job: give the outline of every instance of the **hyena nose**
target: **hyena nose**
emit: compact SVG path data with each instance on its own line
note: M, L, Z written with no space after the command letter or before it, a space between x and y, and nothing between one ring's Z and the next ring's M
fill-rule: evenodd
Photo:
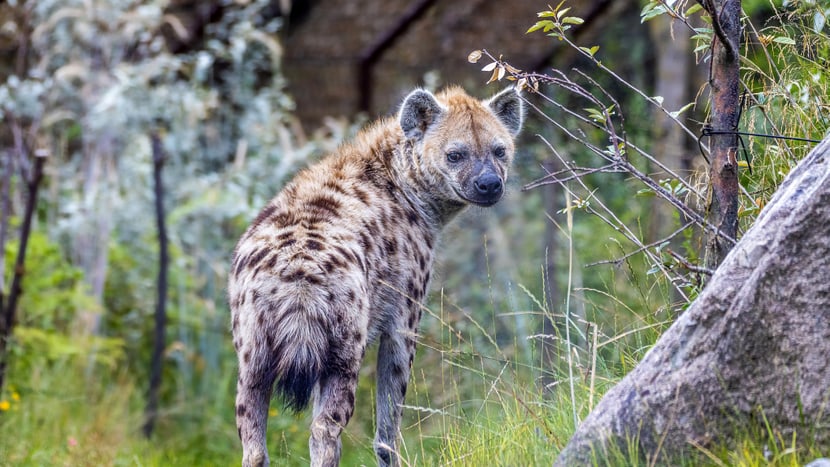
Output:
M498 194L502 191L502 180L495 174L491 173L487 173L482 175L474 181L475 188L478 194L486 196L492 196Z

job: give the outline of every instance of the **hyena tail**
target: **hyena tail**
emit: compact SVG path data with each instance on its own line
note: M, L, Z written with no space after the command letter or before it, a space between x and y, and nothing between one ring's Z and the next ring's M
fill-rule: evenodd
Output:
M326 304L311 300L305 301L296 296L280 307L270 329L265 330L273 339L270 355L271 362L269 366L275 373L274 393L282 400L286 407L296 412L301 411L307 407L313 391L325 367L329 344L329 328Z

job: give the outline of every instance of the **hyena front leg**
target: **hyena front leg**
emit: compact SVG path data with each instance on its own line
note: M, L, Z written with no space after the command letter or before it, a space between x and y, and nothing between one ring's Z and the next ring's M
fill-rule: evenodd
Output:
M259 375L254 375L250 367L243 364L240 368L240 373L237 386L236 411L236 417L238 433L243 446L243 467L266 467L270 464L266 446L266 427L269 404L273 388L274 377L263 378Z
M381 335L378 353L377 376L377 428L374 445L379 465L383 467L399 465L397 454L397 439L400 429L401 415L415 349L415 336L413 330L399 329Z

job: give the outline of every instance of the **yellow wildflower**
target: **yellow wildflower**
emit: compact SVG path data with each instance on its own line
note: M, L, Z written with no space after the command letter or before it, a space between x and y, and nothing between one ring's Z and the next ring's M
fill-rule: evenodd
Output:
M10 406L10 405L9 401L5 400L1 400L3 401L0 401L0 411L5 411L9 410Z
M269 415L270 417L274 417L278 415L279 413L278 409L272 408L269 410Z
M13 399L16 403L17 402L20 400L20 397L19 393L15 392L12 392L11 395L12 401Z

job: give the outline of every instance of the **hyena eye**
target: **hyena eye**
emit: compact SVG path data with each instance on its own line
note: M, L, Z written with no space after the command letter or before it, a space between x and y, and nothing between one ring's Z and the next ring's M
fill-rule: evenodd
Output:
M506 155L506 151L504 147L496 147L493 151L494 156L498 158L504 158Z
M452 163L456 163L460 161L463 157L462 153L455 151L451 151L446 154L447 160Z

